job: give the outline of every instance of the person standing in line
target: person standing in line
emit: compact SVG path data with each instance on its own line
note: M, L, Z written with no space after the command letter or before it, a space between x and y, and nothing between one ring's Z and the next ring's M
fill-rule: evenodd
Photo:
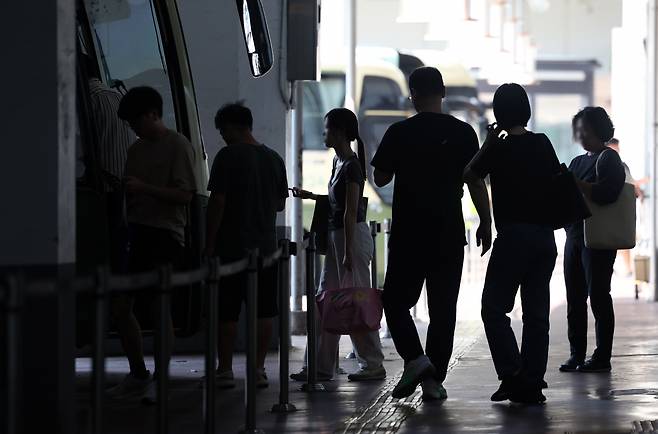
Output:
M287 177L284 161L276 152L260 142L253 135L253 117L251 111L240 103L226 105L219 109L215 117L215 125L227 146L220 150L214 160L207 189L211 192L208 204L205 256L219 256L222 262L227 263L243 259L249 250L258 249L260 255L269 255L276 251L278 244L276 229L277 212L283 211L288 194ZM241 304L246 301L247 273L223 278L219 295L218 367L216 372L217 386L221 388L233 388L235 384L232 362ZM278 314L277 304L278 270L276 265L263 269L258 276L258 345L257 362L258 368L257 387L264 388L269 385L265 367L265 360L272 334L274 317Z
M365 173L365 146L360 137L357 117L351 110L339 108L330 111L325 117L324 141L327 147L333 148L336 154L328 189L329 214L328 219L328 247L318 293L331 289L346 287L371 287L369 268L373 251L373 240L366 219L367 210L362 200L366 177ZM349 381L380 380L386 378L386 372L382 364L384 358L378 331L350 334L360 366L359 371L348 376ZM332 380L336 367L336 360L340 336L321 330L319 338L318 365L318 378L325 381ZM317 195L294 187L293 192L296 197L315 200ZM292 380L307 381L306 365L301 372L291 375ZM358 144L358 153L354 153L350 145L355 139Z
M500 388L491 397L491 401L510 401L534 404L546 401L542 391L548 357L550 300L550 282L557 255L557 251L550 216L553 205L545 199L550 196L552 179L560 172L560 164L550 140L544 134L528 131L526 127L531 116L531 110L527 94L521 85L512 83L500 86L494 95L493 108L497 123L491 126L484 145L467 167L465 177L466 182L490 176L492 193L494 219L497 232L487 270L482 298L482 317L494 364L501 383ZM508 315L512 312L520 286L523 315L523 338L520 352ZM507 137L499 137L504 130Z
M442 384L446 377L453 346L457 302L464 259L465 231L461 200L463 193L463 171L479 149L477 135L470 125L442 112L442 101L445 95L445 87L441 73L435 67L420 67L410 75L411 100L417 112L415 116L392 125L386 132L373 159L375 183L379 186L385 186L395 178L389 260L384 286L383 301L387 323L397 350L405 362L404 372L392 394L395 399L410 396L422 382L424 399L447 399L447 393ZM484 182L480 179L467 183L480 219L480 226L477 231L478 245L482 244L484 254L491 246L491 222L488 193ZM426 283L430 322L428 329L426 351L422 347L419 336L409 311L418 301L425 281Z
M122 98L118 113L120 118L126 120L139 138L128 150L124 181L127 194L127 212L130 234L129 267L130 272L150 271L159 266L169 264L176 268L181 266L184 258L185 228L187 221L187 208L193 197L196 187L193 165L194 153L191 143L182 135L167 128L162 119L163 99L155 89L148 87L134 87ZM109 390L112 397L130 397L142 395L146 403L154 403L156 396L156 388L144 361L142 336L140 326L133 312L134 297L126 295L114 299L112 311L130 366L130 372L120 384ZM169 335L169 347L165 349L167 366L155 366L156 370L167 369L174 344L174 331L171 313L167 312L167 330L163 331ZM157 311L154 297L146 294L155 316Z
M592 249L585 246L583 221L566 227L567 235L564 257L564 269L567 297L568 336L570 344L570 358L559 367L561 372L609 372L611 368L611 361L615 320L613 302L610 294L613 269L617 251ZM575 175L580 188L585 196L595 203L602 205L614 203L618 198L624 186L626 175L619 154L605 145L613 137L614 127L606 111L600 107L586 107L575 115L572 122L574 136L581 144L586 153L573 159L569 168ZM587 302L588 296L595 319L596 348L591 358L585 361L587 346Z

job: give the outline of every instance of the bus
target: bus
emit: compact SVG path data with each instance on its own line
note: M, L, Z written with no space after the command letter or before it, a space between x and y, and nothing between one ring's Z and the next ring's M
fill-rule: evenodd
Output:
M77 108L78 124L77 157L78 161L76 199L77 207L77 272L86 273L109 261L108 223L106 213L106 199L101 177L100 165L94 142L96 128L91 113L88 84L90 74L100 77L104 84L123 92L135 86L151 86L163 96L163 120L168 127L186 136L192 144L195 156L194 167L197 193L188 210L185 266L196 267L200 265L205 225L204 210L207 200L208 163L201 133L192 73L189 64L185 39L176 0L76 0L77 57ZM260 0L236 0L234 12L242 30L248 60L253 76L258 77L268 72L272 66L273 55L267 25ZM200 316L200 291L177 291L172 307L175 327L179 334L192 334L197 327ZM85 322L85 308L82 302L78 311L80 324ZM79 343L84 344L87 337L78 335ZM84 334L85 328L78 326L79 331ZM90 57L91 62L81 61Z

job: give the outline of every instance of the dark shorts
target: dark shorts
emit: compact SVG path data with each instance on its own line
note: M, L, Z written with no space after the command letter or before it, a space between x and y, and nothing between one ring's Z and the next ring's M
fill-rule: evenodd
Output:
M219 283L219 291L218 298L219 302L218 317L220 322L237 322L241 311L242 303L246 303L247 287L247 273L241 273L236 275L226 277L222 277ZM258 318L270 318L275 317L278 313L278 268L275 264L274 266L264 269L258 274L258 290L257 311Z
M129 229L130 233L129 256L129 272L139 272L150 271L160 266L168 264L172 264L174 269L179 268L183 261L184 251L184 247L175 239L173 234L169 230L142 225L134 224L130 224Z

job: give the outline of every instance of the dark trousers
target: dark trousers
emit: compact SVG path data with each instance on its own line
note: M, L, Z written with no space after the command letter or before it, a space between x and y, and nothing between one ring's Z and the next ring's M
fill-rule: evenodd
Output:
M111 270L116 273L126 273L128 270L128 263L129 231L127 222L125 216L124 197L122 192L107 192L107 206L109 231L110 261Z
M482 317L493 361L499 378L503 379L521 373L530 381L537 382L542 380L546 371L549 341L550 281L557 255L553 229L536 225L522 224L515 224L500 227L493 248L488 266L482 298ZM513 309L517 292L520 286L523 317L522 345L520 352L508 315Z
M406 363L411 361L424 354L418 333L409 311L418 301L425 281L426 283L430 321L427 334L426 353L436 368L436 379L440 382L444 382L452 352L456 317L456 308L461 278L464 254L464 246L456 245L451 248L441 248L439 243L426 243L439 250L433 251L415 246L401 247L391 246L383 296L383 301L387 324L397 351Z
M616 250L596 250L585 247L583 237L568 237L565 247L564 262L564 270L567 295L568 311L567 315L568 323L568 336L570 344L571 355L581 360L585 358L587 346L587 330L588 324L587 301L588 295L593 314L595 318L596 348L592 357L597 360L604 361L609 361L611 357L615 322L613 303L610 293L611 289L611 281L616 254Z

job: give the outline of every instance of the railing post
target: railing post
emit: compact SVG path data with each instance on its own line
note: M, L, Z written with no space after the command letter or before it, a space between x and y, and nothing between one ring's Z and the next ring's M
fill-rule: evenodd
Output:
M208 262L209 272L208 285L206 285L206 308L207 318L206 341L205 366L204 416L204 434L215 434L215 398L216 392L215 385L216 381L215 370L217 346L218 312L218 295L220 275L220 263L219 258L213 257Z
M167 356L169 352L169 332L170 298L172 266L168 265L160 268L160 287L157 294L157 309L158 313L157 317L158 325L155 335L155 355L157 396L156 409L156 432L159 434L168 434L168 401L169 361Z
M377 259L378 261L377 250L377 244L376 244L378 232L381 230L381 227L377 221L370 221L369 223L371 234L373 241L373 251L371 265L371 286L374 288L378 288L378 266Z
M22 431L19 422L22 409L22 396L19 384L21 376L21 362L22 350L20 345L22 340L21 333L21 316L23 307L24 283L22 276L19 275L9 276L5 300L6 304L7 320L6 330L7 336L7 357L6 361L7 365L7 404L6 408L7 414L7 419L6 424L7 434L17 434Z
M104 404L105 364L105 343L107 307L108 299L108 268L104 266L97 269L97 279L94 294L94 304L95 308L93 349L92 360L92 387L91 391L92 415L92 434L102 434L104 430L103 408Z
M279 279L279 346L279 364L280 370L279 374L280 380L279 402L272 407L272 412L277 413L289 413L298 410L293 404L289 402L289 382L288 378L289 372L290 327L290 259L291 255L290 250L290 240L284 239L280 241L280 245L282 252L278 265L279 269L278 275Z
M246 377L245 400L246 413L245 418L245 429L241 432L250 434L264 432L256 428L256 385L258 344L257 327L258 283L258 274L263 265L257 248L249 252L249 262L247 270L247 283L246 318L247 336L246 359Z
M383 223L384 241L384 274L386 274L388 268L389 260L389 244L391 232L391 219L385 219ZM382 329L380 333L380 338L391 338L390 330L386 324Z
M316 251L315 238L315 233L311 232L308 239L309 243L306 252L306 285L307 307L307 383L303 384L301 389L306 392L325 391L325 386L317 381L317 344L316 342L317 336L315 312L316 306L315 265L315 255Z

